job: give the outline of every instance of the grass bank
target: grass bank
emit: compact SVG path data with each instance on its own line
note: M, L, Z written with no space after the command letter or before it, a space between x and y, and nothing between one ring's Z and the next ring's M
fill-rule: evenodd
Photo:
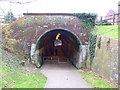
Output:
M0 77L1 77L0 80L0 88L44 88L46 81L47 78L39 72L33 73L34 72L29 72L29 73L25 71L22 67L18 62L19 59L16 57L8 53L7 53L0 48L0 74L1 72Z
M111 25L107 26L96 26L94 31L92 32L98 35L102 35L107 37L116 38L117 40L118 36L118 30L119 30L117 25L112 26L114 25Z
M99 88L117 88L117 86L104 79L93 72L91 71L81 70L82 77L83 79L94 87Z

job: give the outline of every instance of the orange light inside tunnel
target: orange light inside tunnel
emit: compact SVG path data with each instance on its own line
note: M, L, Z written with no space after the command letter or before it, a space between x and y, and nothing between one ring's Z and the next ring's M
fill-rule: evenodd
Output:
M58 40L58 38L59 38L61 34L59 32L56 37L56 40Z

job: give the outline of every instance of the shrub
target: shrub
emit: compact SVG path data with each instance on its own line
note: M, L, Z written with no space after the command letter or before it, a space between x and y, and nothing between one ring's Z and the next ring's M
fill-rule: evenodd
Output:
M74 15L80 19L81 19L83 23L83 27L87 29L89 31L93 30L91 29L94 28L95 24L95 21L97 17L97 14L91 13L75 13Z

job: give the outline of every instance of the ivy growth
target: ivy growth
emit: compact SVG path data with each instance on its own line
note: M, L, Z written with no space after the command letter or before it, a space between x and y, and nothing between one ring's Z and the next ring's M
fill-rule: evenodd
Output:
M93 60L95 56L95 52L96 42L97 35L93 34L90 34L89 37L89 49L90 61L90 66L92 66Z
M83 23L83 27L87 29L85 30L91 31L92 29L95 25L95 21L97 17L97 14L93 13L74 13L75 16L82 20Z

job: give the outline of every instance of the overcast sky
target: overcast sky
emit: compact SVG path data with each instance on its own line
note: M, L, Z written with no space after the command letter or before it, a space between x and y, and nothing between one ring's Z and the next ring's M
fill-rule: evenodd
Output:
M28 12L31 13L79 13L83 12L90 13L88 12L92 13L96 13L100 16L105 16L107 12L111 9L117 11L118 9L118 3L120 0L36 0L31 3L21 5L19 4L11 4L11 9L14 14L15 15L16 15ZM6 1L0 1L0 6L5 12L6 14L10 9L10 3ZM1 10L0 12L1 14Z

